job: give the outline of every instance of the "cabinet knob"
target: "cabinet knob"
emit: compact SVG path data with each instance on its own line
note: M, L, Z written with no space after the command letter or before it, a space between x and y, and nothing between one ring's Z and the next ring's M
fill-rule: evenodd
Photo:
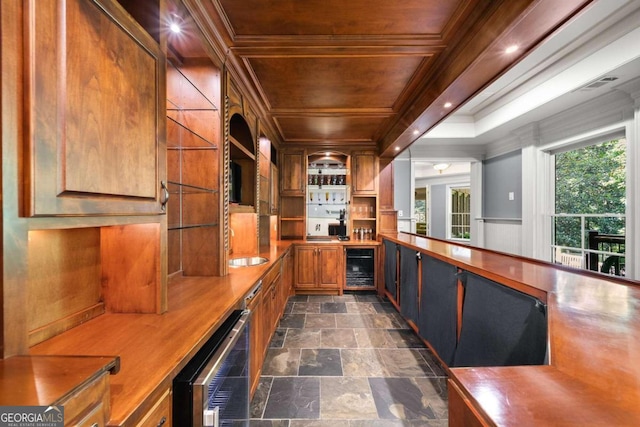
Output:
M159 422L158 421L157 427L161 427L165 424L167 420L165 416L163 416Z

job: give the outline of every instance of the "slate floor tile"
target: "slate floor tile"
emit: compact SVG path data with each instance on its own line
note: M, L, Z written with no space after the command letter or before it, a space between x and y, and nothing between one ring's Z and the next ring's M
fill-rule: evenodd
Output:
M343 370L344 376L371 377L385 377L387 372L385 366L376 350L377 349L343 349L341 351Z
M268 419L293 419L298 418L309 419L307 418L315 419L319 418L320 410L320 383L319 378L313 377L275 377L273 381L265 409L263 418Z
M321 329L321 341L320 346L324 348L357 348L357 343L353 329Z
M342 362L340 352L338 349L321 349L301 349L298 376L342 376L343 372L342 367Z
M377 417L376 409L371 390L366 378L346 377L322 377L321 380L321 418L352 419L371 419Z
M411 378L369 378L369 381L379 417L385 419L393 419L424 420L433 419L437 418L435 413L431 407L428 400L424 399L420 390Z
M295 328L299 329L304 327L305 318L305 314L286 314L280 319L279 326L281 328Z
M289 348L319 348L320 346L321 329L289 329L285 338L284 347Z
M417 349L377 349L386 366L388 374L393 377L435 377L434 373Z
M321 304L321 313L346 313L347 311L346 304L343 302L324 302L322 303Z
M279 349L270 349L267 354L264 360L262 374L269 376L296 376L298 372L300 359L300 349L292 348L283 348Z
M446 427L448 423L447 380L446 373L430 350L426 348L391 304L373 294L354 293L341 296L294 296L289 299L278 328L273 335L263 367L263 373L252 401L250 427Z
M321 329L322 328L336 328L336 319L334 314L324 313L326 314L307 314L305 323L304 327L307 328Z

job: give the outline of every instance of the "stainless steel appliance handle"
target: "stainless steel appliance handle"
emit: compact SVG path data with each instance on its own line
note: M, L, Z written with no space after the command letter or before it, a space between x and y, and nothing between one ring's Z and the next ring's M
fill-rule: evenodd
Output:
M256 285L249 293L245 298L245 304L252 300L260 291L262 287L262 280L259 280Z
M221 362L225 359L239 339L242 334L244 327L248 321L251 314L250 310L244 310L241 316L227 336L223 340L224 342L213 355L194 383L194 385L203 385L209 382L218 372L221 366Z

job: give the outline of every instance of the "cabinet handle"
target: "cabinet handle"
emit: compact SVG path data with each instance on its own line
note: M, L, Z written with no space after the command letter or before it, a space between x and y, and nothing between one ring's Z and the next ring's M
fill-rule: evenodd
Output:
M161 208L162 212L166 212L167 204L169 200L170 194L168 190L167 185L165 181L161 181L161 187L163 191L164 195L164 199L161 203Z
M159 422L158 421L157 427L162 427L166 422L166 418L164 415Z

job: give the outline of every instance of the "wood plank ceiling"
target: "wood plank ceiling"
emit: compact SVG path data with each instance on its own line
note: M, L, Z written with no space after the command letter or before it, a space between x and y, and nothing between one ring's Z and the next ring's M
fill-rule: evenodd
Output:
M591 2L587 0L297 0L182 0L216 53L257 103L264 126L275 136L279 145L337 149L347 147L375 148L383 157L393 157L515 63ZM513 44L520 46L515 54L505 54L505 48ZM445 102L452 102L452 108L444 108Z

